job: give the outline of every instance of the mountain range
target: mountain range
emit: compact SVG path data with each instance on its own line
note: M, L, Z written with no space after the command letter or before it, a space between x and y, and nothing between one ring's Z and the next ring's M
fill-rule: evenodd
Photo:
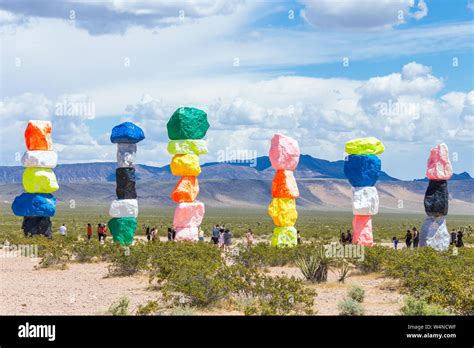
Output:
M199 199L210 206L233 207L246 207L265 208L271 198L271 182L275 173L271 166L268 156L262 156L254 160L241 163L214 162L202 164L202 172L199 177L200 189ZM346 179L343 172L344 161L331 161L315 158L309 155L301 155L299 164L295 172L301 196L297 201L301 209L348 210L351 206L351 188ZM61 188L55 194L59 201L66 201L73 199L79 202L93 202L108 203L115 198L115 162L60 164L54 170ZM400 212L423 212L423 199L427 184L425 179L410 181L398 180L383 171L376 185L378 189L381 203L381 211ZM178 179L171 174L169 165L160 167L138 164L136 168L137 180L137 190L141 205L174 205L169 196ZM468 173L453 175L449 183L450 201L450 213L474 214L474 181ZM22 174L25 169L21 166L0 166L0 201L11 202L22 190Z

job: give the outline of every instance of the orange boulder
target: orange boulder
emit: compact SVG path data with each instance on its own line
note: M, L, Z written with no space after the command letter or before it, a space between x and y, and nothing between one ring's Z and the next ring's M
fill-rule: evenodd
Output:
M199 186L197 177L193 176L182 176L176 185L171 195L172 200L178 203L183 202L193 202L199 194Z
M293 171L287 170L277 170L274 178L272 184L272 197L279 198L296 198L299 196L299 192L296 181L294 177Z
M36 150L43 150L50 151L52 150L51 131L52 126L50 121L30 120L28 123L25 133L25 138L27 149L31 151Z

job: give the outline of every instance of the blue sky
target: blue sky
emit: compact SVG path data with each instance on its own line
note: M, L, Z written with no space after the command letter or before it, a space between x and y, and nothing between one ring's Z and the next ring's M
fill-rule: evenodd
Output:
M166 122L176 108L182 105L198 106L208 113L211 125L207 138L211 151L202 161L214 161L227 149L266 155L273 132L280 132L298 139L303 153L333 161L343 158L344 142L356 137L376 136L386 144L387 151L381 156L384 170L393 176L408 179L423 177L430 148L443 141L450 147L455 172L468 171L474 175L473 141L474 133L474 109L473 4L467 0L402 0L398 1L368 0L228 1L212 0L197 2L179 1L155 2L108 1L98 2L41 0L37 1L4 0L0 4L0 35L2 43L0 114L2 146L0 160L2 165L18 165L18 154L25 150L22 134L28 119L49 119L53 121L53 139L61 163L114 160L115 149L108 139L111 128L121 121L130 120L144 128L147 138L139 147L139 162L151 165L168 164ZM65 112L61 105L73 107L73 112Z

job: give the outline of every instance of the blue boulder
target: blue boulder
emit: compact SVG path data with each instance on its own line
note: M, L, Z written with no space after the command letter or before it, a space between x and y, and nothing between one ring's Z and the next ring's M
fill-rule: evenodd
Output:
M21 195L16 197L12 205L12 209L13 213L17 216L44 217L49 217L54 216L56 209L56 199L53 195L49 194L29 193L22 193Z
M344 164L344 173L347 178L352 186L355 187L374 186L380 175L381 171L381 162L379 158L375 155L350 155L346 157Z
M142 129L136 125L130 122L125 122L118 125L113 128L110 139L112 143L137 143L146 138Z

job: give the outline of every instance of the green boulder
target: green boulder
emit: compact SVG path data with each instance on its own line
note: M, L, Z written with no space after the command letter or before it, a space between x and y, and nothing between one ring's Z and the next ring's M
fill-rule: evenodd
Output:
M346 142L345 150L347 154L356 155L375 155L383 153L385 149L383 143L378 139L374 137L369 137L365 138L359 138Z
M173 114L167 124L168 135L169 139L174 140L197 139L202 139L205 135L209 127L209 124L207 118L207 114L203 111L195 108L187 107L179 107Z
M297 244L297 232L295 228L293 227L275 227L274 230L273 237L272 235L271 242L272 246L281 247L295 247Z
M199 155L208 153L207 144L205 140L196 140L189 139L185 140L170 140L167 147L168 152L172 155L179 154L192 154Z
M122 245L130 245L133 243L133 239L137 226L137 219L129 217L124 217L120 218L114 218L110 219L107 225L112 234L114 242L120 243Z

